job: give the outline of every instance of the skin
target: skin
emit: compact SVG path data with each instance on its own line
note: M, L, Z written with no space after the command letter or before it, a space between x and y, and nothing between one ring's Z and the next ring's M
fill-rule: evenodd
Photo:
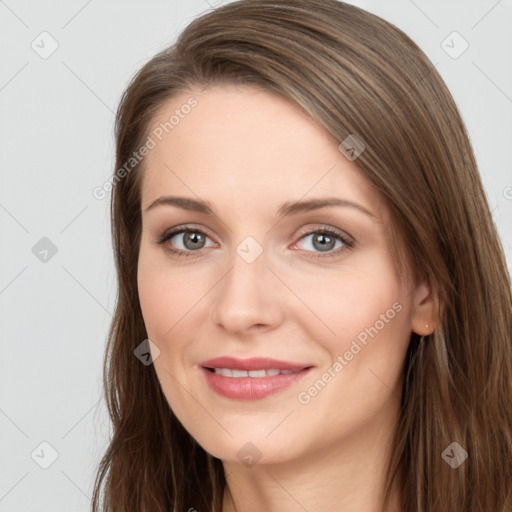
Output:
M386 230L390 216L378 193L358 170L357 161L349 161L338 149L339 142L289 101L249 86L224 85L191 92L199 103L145 158L142 190L143 226L138 267L140 302L149 337L160 351L154 366L168 403L182 424L206 451L223 460L227 481L223 511L309 511L341 510L348 512L381 510L386 463L399 409L401 373L411 331L425 335L434 329L434 299L425 283L400 282L395 274ZM204 360L225 355L242 358L263 356L315 366L300 383L261 400L245 401L223 398L210 389L198 366ZM395 303L402 307L361 349L306 405L297 396L310 388L345 353L363 329L374 325ZM363 206L371 215L347 206L326 207L278 218L276 211L284 201L339 197ZM161 204L145 211L159 197L169 195L209 201L217 214L212 215ZM156 243L163 232L186 223L207 233L202 249L186 241L183 232L162 245ZM352 249L337 240L322 252L315 229L330 227L355 241ZM247 263L235 250L247 236L253 236L263 251L253 263ZM169 100L155 116L154 127L165 121L192 95L186 92ZM261 458L249 467L236 454L249 442L256 447ZM187 257L172 256L165 247L194 253ZM400 511L396 492L389 510Z

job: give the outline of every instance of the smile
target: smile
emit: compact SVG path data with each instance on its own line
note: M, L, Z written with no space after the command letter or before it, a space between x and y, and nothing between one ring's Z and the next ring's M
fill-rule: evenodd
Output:
M260 358L238 359L230 357L222 357L202 362L199 367L210 389L220 396L235 400L256 400L265 398L298 384L314 367L310 364L293 363L269 358Z
M218 375L221 375L226 377L239 378L243 377L258 378L281 375L287 375L299 372L300 370L281 370L273 368L274 369L250 370L242 370L223 368L212 368L214 369L207 368L211 371Z

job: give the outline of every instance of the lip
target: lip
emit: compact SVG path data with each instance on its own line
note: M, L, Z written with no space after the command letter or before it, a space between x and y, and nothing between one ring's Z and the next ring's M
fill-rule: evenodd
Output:
M261 357L257 357L245 359L239 359L227 356L211 359L200 363L200 366L210 368L227 368L250 371L251 370L260 370L273 368L281 370L298 370L312 366L311 364L294 363L270 358Z
M259 358L239 359L231 357L220 357L202 362L199 366L210 388L218 394L227 398L247 401L265 398L296 384L309 373L313 365L309 364L296 363L268 358ZM266 369L293 370L293 374L259 377L229 377L213 373L207 368L226 368L249 371Z

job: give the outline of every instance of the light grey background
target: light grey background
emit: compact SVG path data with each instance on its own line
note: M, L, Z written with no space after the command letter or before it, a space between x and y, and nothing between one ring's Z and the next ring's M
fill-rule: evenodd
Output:
M0 512L89 511L95 469L108 440L109 424L102 396L101 369L106 336L115 300L115 276L111 252L107 200L95 200L91 191L105 182L113 171L113 114L128 79L150 57L173 41L179 31L197 14L223 2L199 0L103 1L96 0L46 1L0 0L0 170L0 224L1 228L0 301L1 328L0 363ZM512 0L433 1L429 0L351 1L399 26L423 48L448 84L467 124L492 208L510 264L512 260L512 51ZM48 250L46 236L58 250L54 255ZM46 469L40 467L53 461L55 449L59 457ZM454 58L464 47L464 40L470 45L464 53ZM53 44L59 47L48 56Z

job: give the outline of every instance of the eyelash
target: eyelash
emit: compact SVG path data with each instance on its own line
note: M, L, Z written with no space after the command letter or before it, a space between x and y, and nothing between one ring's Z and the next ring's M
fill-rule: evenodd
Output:
M343 247L330 251L324 253L320 252L316 252L316 254L308 254L308 257L315 259L322 258L326 258L337 256L342 250L349 250L353 248L355 244L353 240L343 235L340 232L328 227L321 228L309 231L301 235L300 240L312 234L324 234L330 236L343 243ZM164 246L165 251L175 256L182 257L189 257L194 255L194 253L199 253L201 249L193 251L184 251L179 249L175 249L163 245L169 240L178 234L189 232L198 233L206 237L210 238L207 233L200 229L190 226L180 226L169 231L165 231L161 234L156 242L159 245ZM311 253L314 251L304 251L307 253Z

